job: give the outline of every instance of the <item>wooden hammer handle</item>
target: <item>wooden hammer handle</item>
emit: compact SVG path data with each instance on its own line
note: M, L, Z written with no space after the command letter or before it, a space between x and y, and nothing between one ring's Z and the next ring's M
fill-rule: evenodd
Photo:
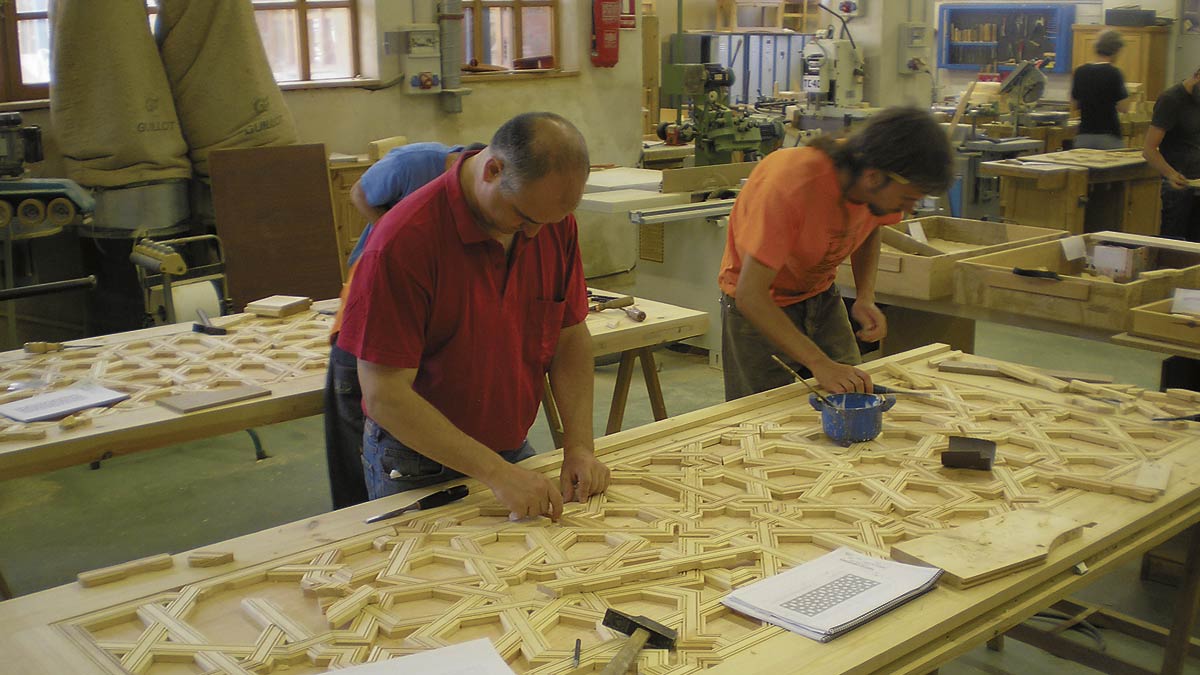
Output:
M650 636L649 631L644 628L637 628L624 646L603 670L600 675L623 675L635 661Z

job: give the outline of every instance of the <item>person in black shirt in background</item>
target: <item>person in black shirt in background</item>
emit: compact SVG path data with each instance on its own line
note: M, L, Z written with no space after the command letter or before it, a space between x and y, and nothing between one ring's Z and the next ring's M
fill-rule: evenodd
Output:
M1143 155L1151 166L1163 175L1161 236L1200 242L1200 205L1197 201L1195 189L1189 186L1188 180L1200 178L1200 87L1200 68L1189 77L1164 91L1156 101L1150 125L1145 137Z
M1110 150L1124 148L1124 142L1120 133L1118 111L1124 112L1128 104L1128 95L1121 71L1112 64L1124 44L1124 40L1117 31L1108 30L1099 34L1094 47L1098 60L1081 66L1075 70L1072 81L1071 96L1073 105L1080 109L1081 119L1078 135L1074 142L1074 147Z

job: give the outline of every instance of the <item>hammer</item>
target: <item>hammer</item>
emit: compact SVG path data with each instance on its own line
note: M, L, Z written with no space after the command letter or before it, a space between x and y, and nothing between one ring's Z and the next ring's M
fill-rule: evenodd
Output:
M606 612L601 624L631 637L618 653L604 669L600 675L620 675L626 673L644 646L661 649L670 649L674 647L677 637L677 632L644 616L633 616L610 608Z

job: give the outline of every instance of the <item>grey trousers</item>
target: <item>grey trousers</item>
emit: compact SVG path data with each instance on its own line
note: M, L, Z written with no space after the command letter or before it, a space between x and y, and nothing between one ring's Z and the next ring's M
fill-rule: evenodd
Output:
M811 372L787 356L757 330L736 307L734 298L723 294L721 299L722 313L722 362L726 401L790 384L794 379L771 359L771 354L777 354L803 377L811 377ZM781 308L796 327L813 341L825 354L838 363L857 365L863 361L844 303L835 284L828 290L804 301Z

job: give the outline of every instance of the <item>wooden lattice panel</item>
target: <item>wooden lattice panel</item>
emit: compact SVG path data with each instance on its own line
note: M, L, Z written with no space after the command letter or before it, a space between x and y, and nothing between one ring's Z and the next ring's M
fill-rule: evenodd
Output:
M167 326L78 341L95 347L74 348L43 354L26 354L19 350L0 354L0 379L9 389L0 395L0 404L63 388L87 380L130 395L128 399L108 407L88 409L73 415L66 424L55 421L20 424L0 416L0 460L17 474L27 472L24 464L64 465L70 461L59 462L55 444L65 444L64 453L87 453L89 442L97 460L105 449L119 454L128 438L152 432L155 425L178 418L178 414L155 404L156 399L187 392L224 390L250 385L268 388L276 395L288 395L301 383L298 391L320 391L328 359L330 317L309 311L283 318L268 318L245 314L216 318L216 324L228 327L228 335L216 336L192 332L189 325ZM122 434L121 442L105 448L104 437L109 434ZM174 440L188 440L186 433Z
M1093 411L1069 404L1080 392L1056 392L1010 380L940 373L931 363L949 357L944 349L925 349L902 366L873 369L879 382L894 385L928 383L929 398L903 398L886 417L884 433L874 441L841 448L822 435L819 417L798 385L624 433L601 449L614 477L607 494L566 506L561 522L511 522L486 489L472 481L472 494L462 502L373 528L356 527L346 538L223 573L156 594L105 607L62 622L57 627L109 672L313 673L487 636L518 673L598 672L623 641L599 624L606 607L646 615L679 631L677 650L643 652L639 673L692 673L711 666L759 663L765 641L803 651L803 657L855 659L859 667L905 649L906 640L927 639L932 627L969 621L999 602L985 591L940 590L832 644L852 646L859 635L872 646L840 652L734 613L719 602L726 592L845 545L881 557L897 542L1016 509L1032 507L1085 514L1097 522L1087 546L1109 546L1104 539L1155 512L1156 504L1095 492L1126 483L1147 460L1174 463L1173 489L1159 503L1163 510L1197 498L1195 452L1200 436L1191 427L1149 422L1149 417L1190 400L1121 386L1087 389ZM991 473L945 469L938 460L950 434L991 438L998 445L996 467ZM533 467L556 475L558 456L533 459ZM573 669L570 656L577 638L583 642L581 670ZM1071 477L1083 477L1090 492L1060 484ZM361 508L386 510L394 500Z

